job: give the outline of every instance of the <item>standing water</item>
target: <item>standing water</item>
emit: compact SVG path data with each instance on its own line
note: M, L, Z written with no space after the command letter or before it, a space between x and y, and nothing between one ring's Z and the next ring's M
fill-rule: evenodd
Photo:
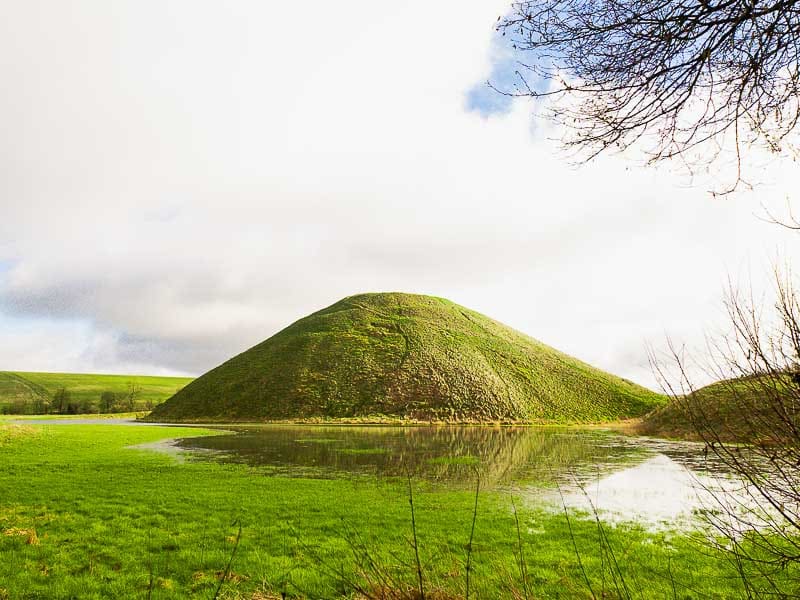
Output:
M629 437L605 431L546 427L494 427L434 426L398 427L265 425L254 427L239 427L223 435L182 439L176 445L189 452L190 459L245 463L276 476L328 478L407 477L421 478L455 488L472 488L479 476L482 489L513 493L531 503L543 503L557 510L565 507L598 513L608 520L633 520L649 526L686 526L696 522L696 515L713 505L712 487L718 488L718 481L729 480L723 465L704 454L702 444Z

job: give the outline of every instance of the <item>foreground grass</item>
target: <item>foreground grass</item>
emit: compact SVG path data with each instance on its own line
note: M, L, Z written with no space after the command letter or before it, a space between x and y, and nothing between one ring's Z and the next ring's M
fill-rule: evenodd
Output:
M366 479L334 480L269 477L265 471L240 465L179 461L169 455L128 447L169 438L210 434L208 430L138 426L0 425L0 598L143 598L212 597L222 582L221 597L264 598L286 591L290 597L329 598L352 594L352 582L372 578L379 587L377 573L390 573L412 588L418 575L413 565L407 481ZM509 496L489 492L480 494L472 554L471 597L582 598L594 594L623 595L645 598L736 598L742 595L734 569L713 552L701 551L690 539L676 534L651 534L636 528L605 528L609 545L601 544L597 525L590 519L565 520L562 515L521 507L519 538ZM414 504L425 587L448 597L464 597L465 563L473 513L474 494L414 481ZM615 585L609 565L613 558L621 565ZM526 577L521 576L520 548L524 557ZM233 554L230 574L225 568Z

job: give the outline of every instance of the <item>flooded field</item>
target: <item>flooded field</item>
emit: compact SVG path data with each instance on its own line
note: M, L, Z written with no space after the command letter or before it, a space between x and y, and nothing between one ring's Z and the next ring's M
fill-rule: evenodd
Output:
M220 426L213 428L134 425L128 422L42 419L30 424L8 423L0 443L0 490L5 501L0 508L0 585L13 597L112 597L129 598L154 584L154 597L213 597L227 564L237 576L224 583L228 598L282 597L309 598L355 597L351 592L388 573L404 591L423 573L425 586L450 598L464 598L467 554L471 557L470 598L515 597L515 591L530 586L532 597L588 597L622 575L646 598L700 597L743 598L743 585L723 546L708 543L708 485L741 486L705 454L703 446L623 436L606 431L563 427L508 427ZM778 581L793 590L794 570ZM744 549L760 550L741 536ZM419 549L421 571L414 566Z
M691 529L706 524L708 515L719 509L723 494L728 505L750 512L764 510L758 494L736 479L727 467L701 444L622 435L608 430L557 427L286 425L282 424L215 426L219 435L167 439L133 447L172 455L178 461L237 463L256 467L264 476L324 479L411 479L428 481L455 491L473 490L479 479L481 489L510 495L532 507L562 511L565 507L581 512L595 513L608 522L636 522L650 529ZM130 419L77 419L48 420L47 425L149 425ZM20 424L43 424L34 420L15 420Z
M174 449L191 451L190 460L234 462L255 466L274 476L325 478L393 478L410 476L457 489L473 488L480 477L481 489L511 493L528 503L597 511L610 520L635 520L649 525L684 526L691 523L697 513L708 508L714 501L707 489L729 480L724 466L705 453L701 444L630 437L600 430L542 427L416 427L310 426L271 425L241 428L215 436L177 440Z

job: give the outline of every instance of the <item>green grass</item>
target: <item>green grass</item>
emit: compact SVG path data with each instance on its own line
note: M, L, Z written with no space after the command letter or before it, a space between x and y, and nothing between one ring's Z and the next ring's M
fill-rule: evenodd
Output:
M192 378L133 375L20 372L0 371L0 408L7 406L31 406L36 399L50 401L60 388L65 388L69 393L73 401L83 405L90 404L99 405L100 395L107 390L123 396L131 384L139 387L136 402L137 407L159 404L192 381Z
M62 414L30 415L26 414L22 415L10 414L0 415L0 422L21 420L28 421L67 421L79 419L137 419L143 417L149 413L146 411L138 411L134 412L107 413L97 414Z
M353 418L374 415L400 419L469 422L515 421L550 422L598 422L641 415L666 401L663 396L581 362L489 318L441 298L395 293L355 295L302 319L267 340L203 375L154 411L150 418L163 421L252 421L326 417Z
M377 455L388 454L389 450L385 448L343 448L335 450L340 454L358 455Z
M205 462L180 462L164 454L129 447L173 436L203 435L207 431L143 426L0 426L0 530L0 598L211 598L234 548L239 523L243 531L222 597L262 599L286 589L290 597L333 598L348 592L342 581L372 570L362 551L354 553L348 541L360 540L381 571L387 569L411 585L416 577L411 565L409 499L405 480L325 480L267 476L268 471L242 465ZM673 598L673 577L679 598L739 598L743 594L732 566L711 550L699 549L689 537L620 526L604 528L632 595L638 598ZM601 553L597 527L592 519L572 519L530 507L519 509L521 541L532 598L588 598L590 594L573 549L577 546L589 581L599 596L602 587L614 598L606 551ZM414 505L426 588L442 592L441 598L464 596L464 564L473 511L474 493L455 491L435 484L414 482ZM480 495L472 557L471 598L523 597L517 558L519 547L509 496L485 491Z

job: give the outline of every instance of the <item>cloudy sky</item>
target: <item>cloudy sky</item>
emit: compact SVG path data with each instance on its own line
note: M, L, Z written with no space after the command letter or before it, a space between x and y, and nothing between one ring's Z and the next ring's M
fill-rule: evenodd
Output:
M644 346L662 344L666 335L693 345L720 319L722 289L729 277L759 286L771 259L793 257L796 235L757 219L762 203L779 210L800 186L796 163L776 160L758 174L765 183L733 197L713 198L703 173L692 179L678 168L643 169L639 156L610 157L576 169L552 139L560 135L551 125L531 118L531 105L494 96L483 83L502 76L508 55L493 36L493 23L508 8L505 1L228 3L193 0L78 0L73 2L0 0L0 313L0 369L97 372L199 374L308 313L356 292L393 290L441 295L480 311L601 368L653 386Z

